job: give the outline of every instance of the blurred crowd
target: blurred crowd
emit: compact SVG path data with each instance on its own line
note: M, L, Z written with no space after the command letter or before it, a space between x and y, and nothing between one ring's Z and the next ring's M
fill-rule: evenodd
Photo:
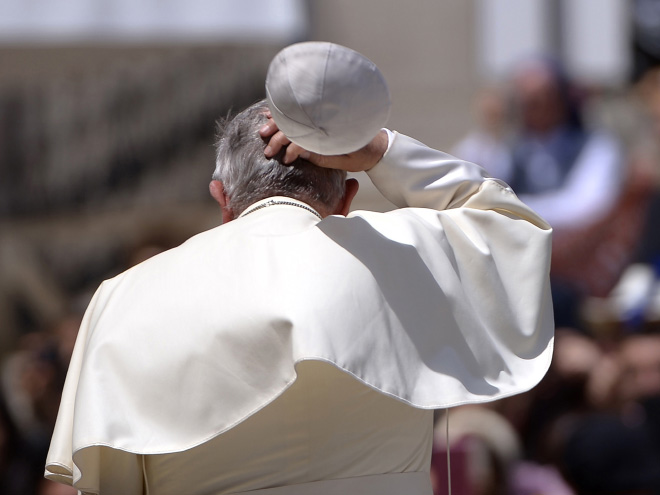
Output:
M615 98L591 88L582 88L570 81L559 64L550 58L536 57L520 62L506 86L485 88L475 103L478 126L454 147L453 155L479 163L494 176L508 182L524 201L538 211L554 228L551 279L557 329L554 355L550 370L540 385L527 393L485 406L463 406L438 417L433 467L435 494L446 494L447 448L451 451L452 493L501 495L660 494L660 70L651 68L626 93Z
M452 150L454 155L480 164L494 176L510 183L520 197L543 215L555 229L551 275L557 330L554 358L548 374L538 387L526 393L487 405L465 406L437 414L432 473L436 495L447 493L447 450L451 472L452 493L462 495L572 495L604 493L660 494L660 198L660 69L650 68L625 94L612 98L592 88L578 88L554 60L535 57L520 63L507 86L485 88L476 101L477 126ZM3 319L13 313L15 320L31 320L4 351L0 382L0 494L74 494L74 489L42 480L44 461L77 331L89 293L84 292L71 301L56 303L69 309L63 317L32 320L30 308L18 306L2 312ZM36 283L39 273L19 271L18 256L0 253L6 278L0 289L32 292L32 299L39 299L44 287ZM136 247L105 271L116 273L183 240L161 232L156 240Z

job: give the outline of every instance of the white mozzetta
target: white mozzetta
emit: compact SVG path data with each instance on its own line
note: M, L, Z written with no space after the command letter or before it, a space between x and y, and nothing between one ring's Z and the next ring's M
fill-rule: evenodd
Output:
M89 306L78 337L47 462L47 477L72 483L83 491L107 493L141 493L145 483L151 495L168 495L167 472L187 482L186 494L226 493L375 474L428 470L431 428L430 409L489 401L528 390L540 380L551 362L553 323L548 279L551 229L502 182L486 177L483 170L395 133L389 151L368 174L384 196L402 208L388 213L357 211L345 217L333 216L320 220L312 212L294 205L273 204L194 237L181 246L157 256L102 284ZM316 436L362 431L376 420L380 434L332 445L322 443ZM286 448L278 444L278 426L252 440L248 421L281 426L283 432L298 431ZM261 476L222 463L231 457L263 460ZM330 420L319 420L319 408L293 406L315 390ZM386 449L388 439L399 426L407 432L401 444ZM310 428L287 430L286 423L292 418ZM284 468L271 469L283 455L287 460ZM313 455L323 445L323 456Z

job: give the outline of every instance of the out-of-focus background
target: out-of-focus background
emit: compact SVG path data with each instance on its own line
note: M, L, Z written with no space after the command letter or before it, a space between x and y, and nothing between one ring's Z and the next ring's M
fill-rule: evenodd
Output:
M393 104L389 127L481 165L507 182L555 227L552 278L557 334L555 358L548 376L534 391L489 405L458 408L450 413L450 439L445 438L444 414L438 414L432 473L436 495L446 493L446 453L450 445L454 495L507 494L660 493L660 0L360 0L3 0L0 4L0 426L0 494L72 494L69 488L40 479L67 366L80 320L91 295L101 281L220 222L219 210L206 192L213 166L214 121L263 97L264 74L273 55L288 43L310 39L334 41L362 52L379 66L390 84ZM356 207L383 211L391 207L361 175L362 187Z

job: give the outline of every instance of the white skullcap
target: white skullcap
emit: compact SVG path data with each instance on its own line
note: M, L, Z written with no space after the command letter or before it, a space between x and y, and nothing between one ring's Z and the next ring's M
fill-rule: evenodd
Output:
M266 96L273 119L280 129L291 141L307 150L324 155L335 155L353 152L367 145L386 124L391 106L389 92L384 77L374 63L354 50L330 42L304 42L291 45L279 52L271 62L266 79Z

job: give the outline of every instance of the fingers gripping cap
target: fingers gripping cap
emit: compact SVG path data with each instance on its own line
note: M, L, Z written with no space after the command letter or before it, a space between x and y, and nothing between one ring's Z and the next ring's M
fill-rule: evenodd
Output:
M353 152L367 145L387 123L391 105L390 96L384 77L374 63L354 50L330 42L304 42L291 45L279 52L271 62L266 79L266 97L273 118L278 127L291 141L307 150L324 155L335 155Z

